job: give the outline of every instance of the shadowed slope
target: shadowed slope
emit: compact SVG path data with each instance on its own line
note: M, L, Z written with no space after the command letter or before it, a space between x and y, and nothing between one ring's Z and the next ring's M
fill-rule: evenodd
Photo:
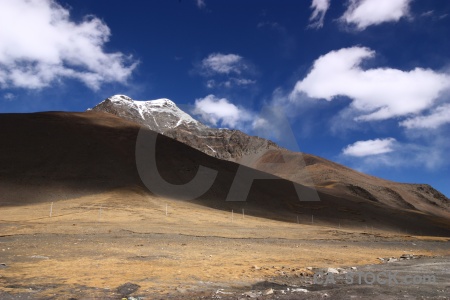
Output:
M411 184L399 183L364 174L328 160L313 155L290 151L281 148L271 141L258 137L248 135L238 130L210 128L194 119L168 99L162 99L147 101L136 101L124 95L116 95L106 99L92 109L93 111L106 112L136 123L181 142L214 157L238 163L304 185L313 186L326 192L344 197L379 202L392 207L402 209L412 209L450 219L450 200L442 194L427 184Z
M140 126L109 114L96 112L86 113L58 113L8 114L0 115L0 126L7 129L0 133L2 144L0 155L0 205L19 205L32 202L74 198L83 195L99 193L115 188L142 193L148 193L137 172L135 158L136 139ZM368 226L375 226L380 229L397 230L433 235L448 235L450 227L449 220L406 209L395 209L378 202L354 197L344 197L338 194L319 192L320 201L316 202L299 201L292 182L283 179L267 180L255 180L246 202L229 202L225 200L239 166L235 163L216 159L168 137L157 135L156 156L157 165L162 177L174 184L182 184L190 181L195 175L200 165L216 170L218 174L213 186L202 196L192 201L210 207L225 210L236 210L245 209L246 214L291 222L296 222L297 215L304 219L313 215L317 223L335 226L340 223L357 228ZM257 178L263 175L260 171L252 170ZM150 136L156 136L151 130L145 129Z

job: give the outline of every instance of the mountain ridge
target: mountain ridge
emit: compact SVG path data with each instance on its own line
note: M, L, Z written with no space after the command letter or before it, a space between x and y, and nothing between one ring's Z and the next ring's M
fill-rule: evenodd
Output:
M273 142L266 139L255 136L250 136L239 130L232 130L224 128L211 128L196 120L176 106L174 102L165 98L155 100L141 101L132 100L130 97L123 95L115 95L106 99L90 110L95 111L107 112L136 123L162 134L175 139L191 146L211 156L221 159L235 161L248 154L254 154L263 149L276 149L281 148ZM140 112L136 107L154 107L144 113ZM231 144L239 146L230 148Z
M321 201L299 201L296 187L308 192L312 189L292 182L278 177L268 180L255 180L252 184L246 201L227 201L227 197L241 168L254 174L256 178L264 177L268 174L232 162L215 158L176 140L157 133L132 122L108 113L91 111L82 113L57 112L25 114L0 114L0 125L11 129L0 131L0 139L8 142L0 152L0 206L23 206L66 199L75 199L85 196L103 195L113 190L120 191L121 195L133 195L144 201L149 194L162 203L165 198L156 195L144 185L137 168L136 150L138 134L143 131L149 136L156 138L155 158L158 171L166 181L176 185L188 183L194 178L201 166L218 171L212 187L199 197L191 200L180 200L228 212L245 210L246 215L287 222L296 223L298 217L303 221L314 215L314 225L335 227L341 224L347 228L364 229L366 225L382 230L441 236L448 236L450 232L450 218L445 218L415 210L392 207L382 203L362 199L355 196L343 196L332 190L317 190ZM123 205L131 204L125 196L116 200Z
M294 152L280 147L272 141L259 137L248 135L241 131L237 130L209 128L178 108L175 103L167 99L161 99L150 101L136 101L127 96L117 95L106 99L92 109L93 111L106 112L136 123L181 142L214 157L234 162L255 169L307 186L313 186L318 190L346 197L353 197L385 204L392 207L422 211L450 219L450 200L444 195L429 185L421 184L398 183L359 172L339 164L314 155L298 152ZM141 106L165 105L171 108L163 111L155 109L151 110L147 115L137 112L133 112L130 103L137 103Z

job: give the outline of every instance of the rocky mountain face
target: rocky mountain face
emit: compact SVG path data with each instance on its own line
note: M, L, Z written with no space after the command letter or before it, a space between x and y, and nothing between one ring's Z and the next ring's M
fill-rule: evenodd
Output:
M164 135L172 138L214 157L234 162L308 186L313 186L320 191L358 201L362 199L402 209L416 210L444 217L450 219L450 200L444 195L430 186L423 184L409 184L393 182L358 172L346 167L322 158L309 154L289 151L280 147L271 141L255 136L250 136L238 130L209 128L178 108L173 102L167 99L161 99L149 101L135 101L125 95L116 95L105 100L91 110L109 113L139 124Z
M232 161L237 161L249 155L253 155L271 149L278 149L279 147L274 143L268 140L254 136L250 136L238 130L221 129L211 128L194 119L189 115L177 107L175 103L168 99L162 99L146 101L135 101L124 95L116 95L106 99L91 110L96 111L107 112L139 124L164 135L173 138L209 155L217 158Z

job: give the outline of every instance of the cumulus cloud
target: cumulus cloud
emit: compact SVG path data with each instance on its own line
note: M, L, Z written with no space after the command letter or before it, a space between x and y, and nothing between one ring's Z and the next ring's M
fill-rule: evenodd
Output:
M263 131L267 130L267 129L272 127L268 120L263 117L257 117L252 123L252 127L256 130Z
M200 64L197 65L193 72L207 78L206 85L209 88L221 88L242 87L246 87L255 84L257 81L251 78L256 74L253 66L241 56L236 54L232 54L212 53L202 60Z
M310 19L309 18L310 23L308 27L315 28L319 28L323 27L323 24L325 15L329 8L330 4L330 0L312 0L311 9L313 9Z
M356 26L356 29L363 30L370 26L380 24L386 22L394 22L398 21L403 17L408 16L411 0L349 0L347 9L340 20L345 23Z
M350 156L363 157L382 154L388 153L393 151L393 147L396 142L395 138L387 138L385 139L378 139L362 141L358 141L353 144L349 145L343 149L342 153L345 155Z
M216 96L211 94L203 98L196 99L192 113L201 117L202 120L214 126L228 126L232 128L239 128L245 126L245 123L252 121L252 114L245 109L237 106L229 101L228 99L216 97Z
M356 120L362 121L383 120L395 117L403 117L413 114L417 114L432 107L445 90L450 89L450 75L443 73L439 73L429 69L417 68L407 71L390 68L381 68L363 69L361 64L366 60L374 57L375 52L367 48L361 47L352 47L329 52L317 59L308 75L302 80L297 82L289 98L295 102L303 93L312 98L325 99L330 101L340 96L346 96L352 100L351 109L357 113Z
M119 52L107 53L104 49L104 44L108 41L111 34L107 25L99 19L93 16L88 16L78 23L71 21L69 11L53 0L4 0L1 5L0 18L0 86L4 88L20 88L37 89L49 86L52 82L66 78L78 79L92 89L97 90L103 83L114 82L126 83L137 64L131 57Z
M348 165L363 172L367 172L371 170L390 168L422 169L435 170L448 166L450 162L447 155L450 150L450 146L447 138L437 134L431 134L427 138L405 143L394 140L388 148L392 151L378 154L364 156L342 155L341 159Z
M228 54L214 53L203 59L201 65L204 71L210 74L215 74L213 73L222 74L231 74L229 73L241 74L247 67L244 62L242 57L236 54Z
M400 125L405 127L409 129L435 129L445 124L450 123L450 104L443 104L433 109L431 113L427 115L423 116L418 116L412 117L400 122Z

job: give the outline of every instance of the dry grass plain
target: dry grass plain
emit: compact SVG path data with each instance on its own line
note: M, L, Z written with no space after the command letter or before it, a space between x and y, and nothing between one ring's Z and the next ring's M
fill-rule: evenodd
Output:
M199 293L220 288L244 288L263 281L282 282L282 277L294 277L311 272L306 267L328 267L351 266L380 263L377 257L398 257L405 253L430 256L450 255L449 238L410 236L404 233L380 231L376 228L357 230L343 227L331 227L324 225L317 218L312 225L309 217L301 216L299 224L283 222L243 215L241 211L227 212L187 202L159 198L137 192L117 190L110 192L53 202L52 213L50 218L50 202L12 206L3 206L0 218L0 263L5 264L0 269L0 292L10 295L34 296L28 299L75 299L104 298L106 294L113 298L120 298L116 287L129 282L139 285L138 295L146 295L146 299L176 297L189 293Z

